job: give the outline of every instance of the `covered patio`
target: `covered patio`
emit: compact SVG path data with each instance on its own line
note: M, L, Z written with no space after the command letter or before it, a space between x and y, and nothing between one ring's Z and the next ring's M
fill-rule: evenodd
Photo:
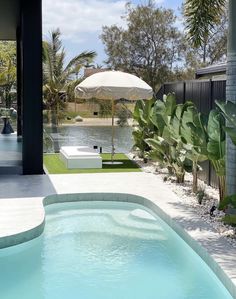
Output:
M1 136L0 141L0 149L1 153L0 166L0 174L10 173L35 174L43 174L43 152L42 107L42 7L41 0L32 1L28 0L21 1L15 0L0 0L0 40L7 40L16 41L17 55L17 131L16 135L8 136Z

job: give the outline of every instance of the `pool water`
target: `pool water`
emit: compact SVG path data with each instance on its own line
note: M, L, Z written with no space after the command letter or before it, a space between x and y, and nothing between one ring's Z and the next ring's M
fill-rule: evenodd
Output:
M139 205L129 203L103 202L79 202L53 205L46 207L46 224L44 234L36 239L20 245L0 250L0 299L115 299L233 299L214 274L195 252L174 232L159 218Z

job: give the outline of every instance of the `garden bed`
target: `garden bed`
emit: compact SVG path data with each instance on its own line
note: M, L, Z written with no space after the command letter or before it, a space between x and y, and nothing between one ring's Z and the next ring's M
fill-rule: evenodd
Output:
M236 228L229 225L223 223L222 219L226 214L222 211L217 210L219 209L214 210L213 215L210 215L210 211L213 206L218 206L219 200L219 195L218 190L210 186L199 180L199 188L202 192L202 197L201 204L199 204L199 199L197 195L192 192L192 175L187 173L185 175L185 182L181 184L177 184L174 176L169 176L167 169L160 167L159 163L151 161L144 163L143 159L137 158L139 157L132 153L128 155L132 159L141 167L144 172L152 173L162 178L164 184L167 184L170 189L182 200L185 205L188 205L194 208L197 214L201 217L202 221L209 223L220 235L225 237L230 244L236 248Z

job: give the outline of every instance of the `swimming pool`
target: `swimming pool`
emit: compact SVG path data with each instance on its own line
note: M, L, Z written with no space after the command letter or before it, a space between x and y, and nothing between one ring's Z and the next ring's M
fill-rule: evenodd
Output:
M1 299L31 298L38 299L70 299L74 298L89 299L233 299L215 275L194 251L164 222L149 210L138 204L119 202L94 202L58 203L46 207L46 223L44 233L39 237L27 243L0 250L0 281Z

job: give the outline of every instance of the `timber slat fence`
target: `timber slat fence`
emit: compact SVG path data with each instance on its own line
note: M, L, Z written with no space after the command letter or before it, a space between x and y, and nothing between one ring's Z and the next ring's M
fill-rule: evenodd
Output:
M208 80L195 80L182 82L166 83L162 85L162 86L156 95L157 99L162 99L163 95L174 92L176 95L177 103L184 103L189 100L195 103L201 113L208 115L211 109L215 108L215 100L225 101L226 97L226 80L215 81L217 80L206 79ZM212 167L208 161L202 163L202 171L199 172L199 178L206 182L208 184L214 187L218 187L217 177Z

